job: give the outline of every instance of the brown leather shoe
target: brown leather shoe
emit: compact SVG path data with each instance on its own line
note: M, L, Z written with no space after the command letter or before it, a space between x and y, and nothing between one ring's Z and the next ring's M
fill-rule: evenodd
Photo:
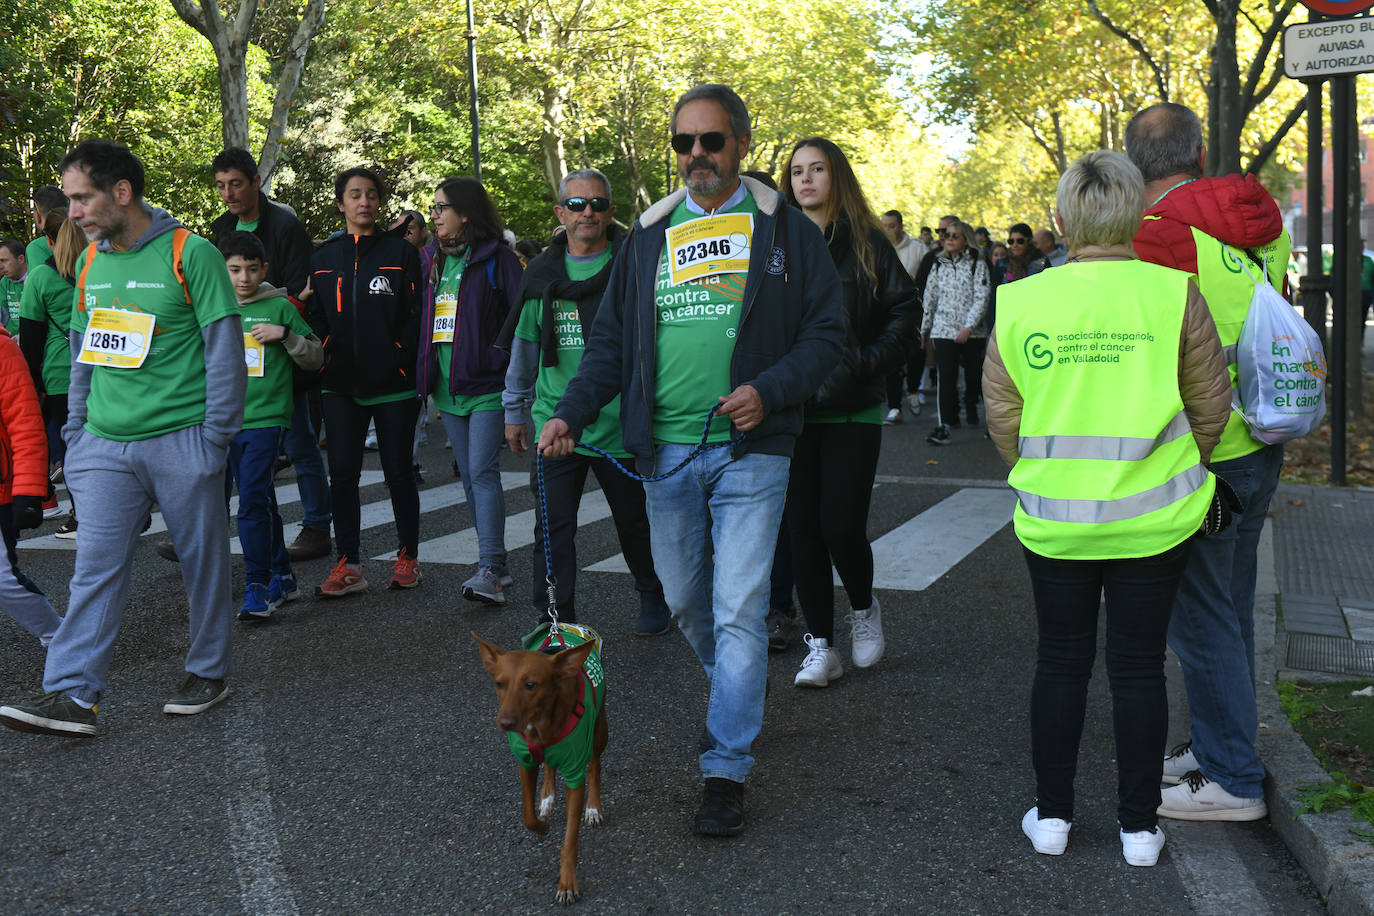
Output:
M287 548L289 558L294 561L310 560L330 555L332 551L330 535L328 529L319 529L303 526L297 537Z

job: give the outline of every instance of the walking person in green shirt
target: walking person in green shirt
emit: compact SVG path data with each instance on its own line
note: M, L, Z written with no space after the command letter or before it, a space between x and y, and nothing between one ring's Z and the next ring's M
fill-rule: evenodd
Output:
M19 309L24 285L28 272L28 265L24 245L16 239L0 239L0 322L12 336L18 336Z
M508 320L499 345L511 347L502 400L505 411L505 438L515 456L523 455L531 445L527 424L532 416L536 429L547 422L577 368L623 236L614 224L610 181L598 169L586 168L570 172L561 182L555 214L565 232L556 235L547 250L530 261L525 271L521 294L523 304ZM547 607L547 576L552 572L557 584L557 615L561 621L575 622L574 590L578 568L575 541L579 506L589 471L594 474L610 507L622 550L640 596L640 612L635 632L641 636L661 635L671 628L671 618L653 562L643 484L622 474L607 458L588 448L578 448L572 455L544 461L545 505L537 505L534 529L533 603L542 619ZM630 457L620 438L618 396L602 409L599 418L584 430L580 439L622 460ZM546 513L553 570L546 569L542 514ZM536 473L531 467L531 488L538 499Z
M92 242L79 260L70 336L73 360L66 439L65 481L83 511L67 613L47 653L42 696L22 705L0 707L0 723L19 730L62 735L95 735L97 710L128 595L134 549L152 504L157 501L181 559L189 606L190 636L183 683L162 708L169 714L197 714L226 699L232 665L232 621L229 541L224 499L225 450L242 425L246 373L240 317L223 258L209 242L185 231L171 214L144 203L144 165L124 144L88 139L69 152L59 167L71 215Z

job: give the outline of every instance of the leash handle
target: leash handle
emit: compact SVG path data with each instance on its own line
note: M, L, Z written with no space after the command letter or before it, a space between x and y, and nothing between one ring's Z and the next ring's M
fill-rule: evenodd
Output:
M745 435L741 432L725 442L708 443L711 422L721 407L719 401L707 411L700 441L678 465L665 473L653 476L642 476L624 466L618 459L599 447L578 441L575 446L588 449L606 459L619 471L628 478L644 483L663 481L678 473L698 456L712 449L728 446L732 447L743 441ZM557 632L559 625L556 606L557 581L552 571L552 564L544 471L543 451L536 450L535 462L538 506L546 570L547 598L547 613L551 621L551 632Z

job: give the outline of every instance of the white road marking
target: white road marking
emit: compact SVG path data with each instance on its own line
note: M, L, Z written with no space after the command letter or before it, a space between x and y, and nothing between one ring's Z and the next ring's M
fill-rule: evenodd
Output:
M1179 822L1161 818L1160 823L1165 830L1169 857L1187 890L1188 902L1199 916L1229 916L1242 912L1249 916L1263 916L1272 912L1264 896L1252 880L1248 868L1241 860L1229 837L1230 825L1223 823Z
M1010 521L1015 503L1015 494L1001 487L962 489L873 542L875 575L874 588L920 592L928 587ZM584 568L593 571L629 573L622 553Z
M478 561L478 541L475 526L439 537L418 544L418 558L422 564L470 564ZM535 511L532 509L507 517L505 545L508 552L533 544L533 527L535 523ZM602 490L584 492L578 514L578 526L584 526L609 517L611 512ZM394 559L396 553L392 552L372 558L378 560Z
M261 701L240 696L232 700L228 731L235 738L227 743L229 752L228 772L241 774L248 784L237 788L227 803L228 837L232 860L240 889L240 899L244 913L288 916L298 913L298 907L283 865L271 795L263 786L268 782L264 775L271 772L264 745L258 737L264 713Z

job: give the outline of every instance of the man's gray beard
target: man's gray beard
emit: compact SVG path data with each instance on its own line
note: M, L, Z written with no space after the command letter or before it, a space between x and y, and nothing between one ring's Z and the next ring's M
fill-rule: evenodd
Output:
M738 176L738 170L728 176L723 176L717 172L711 179L696 184L684 174L683 179L689 189L698 195L706 197L712 197L719 194L729 187Z

